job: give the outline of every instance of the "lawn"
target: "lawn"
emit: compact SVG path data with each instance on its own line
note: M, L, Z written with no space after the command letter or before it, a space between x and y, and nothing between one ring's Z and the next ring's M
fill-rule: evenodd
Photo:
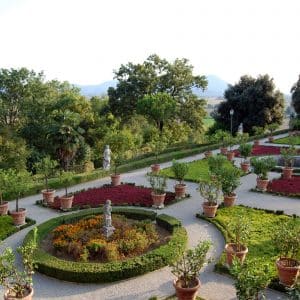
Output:
M210 180L209 170L208 163L207 159L201 159L203 160L198 160L188 163L189 167L189 170L187 175L185 176L185 180L190 181L198 182L200 180ZM174 175L170 167L165 169L161 170L160 174L165 175L171 178L174 178ZM232 163L228 161L226 161L226 166L231 167L232 167Z
M13 225L13 221L11 216L0 216L0 241L4 240L5 238L14 233L19 230Z
M241 206L236 206L229 208L220 208L219 207L216 218L207 220L216 225L221 231L227 235L227 239L230 239L230 233L228 230L228 225L231 221L233 216L239 216L244 215L246 219L250 222L250 233L247 245L249 251L246 259L259 258L268 263L272 272L272 278L276 278L277 274L275 262L278 257L278 253L272 241L274 231L279 226L288 221L291 217L285 215L272 213L257 209ZM217 265L217 269L222 269L222 266L225 261L225 254L223 254L220 259L219 263Z
M290 137L286 137L274 140L273 143L278 144L289 144L300 145L300 136L294 136Z

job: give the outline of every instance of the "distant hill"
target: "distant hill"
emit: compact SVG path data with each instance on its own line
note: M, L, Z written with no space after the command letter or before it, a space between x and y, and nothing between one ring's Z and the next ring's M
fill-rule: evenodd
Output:
M214 75L209 75L207 76L208 82L208 88L203 92L199 89L195 88L193 89L194 93L198 95L199 97L208 98L223 98L224 91L225 91L228 85L228 83L220 78ZM89 97L103 95L107 94L107 91L109 87L116 87L118 81L114 80L110 80L112 81L107 81L97 85L74 85L80 88L81 90L82 95Z

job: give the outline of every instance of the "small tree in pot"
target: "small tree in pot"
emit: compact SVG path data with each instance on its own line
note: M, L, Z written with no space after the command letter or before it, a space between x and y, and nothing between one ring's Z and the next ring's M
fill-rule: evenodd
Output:
M274 239L273 237L274 244L280 255L276 262L279 278L280 282L284 285L289 287L293 286L299 276L300 268L300 218L294 218L288 222L282 223L278 226L278 228L275 232Z
M222 166L219 170L217 174L217 179L221 186L221 187L223 194L224 200L224 204L226 207L233 206L236 199L236 193L234 192L237 187L241 184L240 181L240 177L241 173L240 170L234 167L226 167Z
M175 190L176 196L177 198L181 198L185 197L186 191L186 184L184 184L184 178L187 174L189 169L189 165L188 164L183 162L179 162L175 160L173 160L171 169L172 169L173 172L175 177L178 181L178 184L175 185Z
M272 157L260 158L255 157L251 159L251 164L253 167L253 171L257 176L257 189L261 191L265 191L267 188L268 182L268 173L271 169L275 167L276 163L276 162Z
M111 174L111 182L112 186L117 186L121 184L121 175L117 172L118 168L122 163L123 162L123 158L121 154L119 153L113 153L112 155L112 159L114 168L114 172L115 173Z
M236 215L230 223L228 228L232 238L232 242L225 245L226 259L226 263L230 266L231 266L234 258L240 259L238 260L242 263L243 263L248 252L248 249L246 245L246 242L249 236L249 227L250 229L249 223L246 218L242 215Z
M265 130L264 127L254 126L253 125L252 129L254 132L255 136L259 136L263 135ZM254 146L259 146L260 143L258 139L254 140Z
M32 183L32 179L31 174L26 171L17 171L12 169L8 169L10 170L7 170L7 180L9 184L9 191L8 189L9 194L13 196L16 200L16 206L15 210L10 211L10 213L13 219L14 224L17 226L25 224L26 213L26 209L24 208L19 208L19 198L23 196L29 189Z
M265 288L267 287L271 280L271 271L269 265L263 261L255 259L249 260L242 264L238 259L234 259L233 263L230 269L230 273L235 277L235 281L236 295L238 300L249 300L266 299L264 293Z
M152 190L151 196L153 201L153 207L156 208L163 208L164 206L164 202L166 195L165 188L166 190L167 181L167 177L165 176L158 176L152 173L148 173L150 174L147 174L148 179L151 186Z
M7 182L6 170L0 170L0 216L2 215L6 215L8 211L8 203L7 201L3 201L3 195L7 190L9 187L9 182Z
M226 137L226 142L228 146L229 144L229 150L226 155L228 160L231 161L233 160L235 154L236 153L232 151L233 144L234 145L236 142L236 138L232 137L234 136L228 135L230 136Z
M215 155L217 156L213 156L208 159L208 164L209 170L211 174L212 178L215 178L219 171L224 165L226 162L226 158L222 155Z
M230 133L226 131L221 130L217 130L213 136L213 138L212 138L215 142L222 143L222 147L220 149L220 153L224 155L226 155L228 150L227 149L227 139L230 135Z
M160 170L160 166L158 162L158 155L166 148L167 144L162 135L161 135L155 139L151 145L152 148L155 155L155 159L156 163L152 164L151 167L151 171L154 173L158 173Z
M74 176L75 175L74 172L66 171L61 171L60 176L60 181L64 187L65 191L65 195L60 197L61 209L64 210L70 209L72 206L74 195L68 193L68 188L71 184Z
M269 124L267 127L267 131L268 130L270 134L268 138L268 140L271 144L274 140L273 134L275 130L279 127L279 124L275 123L271 123L273 124Z
M33 256L35 251L37 247L37 227L34 230L33 238L27 245L17 248L17 251L21 254L24 266L24 270L20 271L17 268L15 263L16 259L15 255L11 248L6 248L0 256L0 283L6 290L4 297L5 300L21 299L26 300L31 300L33 295L32 278L34 271L34 260Z
M242 143L239 148L240 155L242 156L243 160L241 163L241 169L246 173L248 173L250 165L248 158L251 154L252 150L252 144Z
M55 190L53 189L49 189L48 182L49 178L54 175L54 171L57 166L58 166L58 162L54 160L51 160L50 156L47 156L44 158L39 162L35 164L35 166L37 173L43 175L45 183L45 190L42 190L43 198L44 202L46 203L50 203L54 202Z
M295 155L297 155L297 151L294 146L290 146L289 148L282 148L281 151L281 155L284 161L284 165L285 165L283 169L282 175L284 179L291 179L293 173L293 169L294 159Z
M202 205L203 207L204 216L212 218L215 217L216 212L218 207L218 198L220 197L221 187L220 183L215 179L214 180L208 181L200 181L198 191L199 189L200 194L204 199L205 200Z
M172 273L178 278L175 279L173 284L176 290L176 294L179 300L191 300L195 299L199 288L200 288L199 273L205 263L208 262L207 258L207 254L211 245L210 241L203 241L198 244L194 249L187 250L177 262L171 265Z

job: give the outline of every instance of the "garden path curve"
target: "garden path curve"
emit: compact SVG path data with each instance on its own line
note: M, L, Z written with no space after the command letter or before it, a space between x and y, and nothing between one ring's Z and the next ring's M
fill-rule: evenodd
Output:
M152 296L167 296L174 293L172 282L173 276L167 266L165 268L134 278L108 284L80 284L61 281L38 273L34 275L35 299L99 299L104 300L108 299L121 300L145 300ZM196 190L197 184L188 182L188 188L191 198L162 209L158 213L165 213L176 217L181 220L188 233L190 247L195 246L199 240L210 239L214 246L209 256L217 259L223 250L224 240L219 231L211 224L195 218L196 212L201 211L202 200ZM284 210L288 214L300 214L300 200L250 192L249 189L255 185L255 175L248 175L242 178L242 184L237 191L238 197L238 203L256 207ZM236 299L232 278L212 272L213 263L205 267L199 276L202 284L199 295L208 300L227 300ZM35 201L40 199L40 194L20 200L20 206L28 209L28 216L36 220L38 224L62 214L57 212L34 205ZM145 176L147 168L122 174L122 181L127 182L134 182L138 184L148 185ZM28 228L11 236L1 245L2 250L6 246L16 247L21 244L26 233L32 228ZM70 192L86 188L98 186L110 182L109 178L101 179L71 187ZM268 290L266 299L288 299L282 294ZM202 154L183 159L182 161L190 161L202 158ZM168 189L173 190L174 181L169 179ZM170 166L171 162L162 164L162 167ZM14 202L9 202L10 207L14 208ZM272 178L279 175L272 173ZM0 290L1 298L4 290ZM240 159L236 159L237 164ZM59 195L63 191L58 191Z

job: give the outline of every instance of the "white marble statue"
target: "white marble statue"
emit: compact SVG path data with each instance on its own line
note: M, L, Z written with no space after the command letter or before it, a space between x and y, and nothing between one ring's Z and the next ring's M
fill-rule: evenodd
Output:
M103 155L103 169L105 170L109 170L110 168L111 155L111 151L108 144L107 146L106 144L105 149Z

